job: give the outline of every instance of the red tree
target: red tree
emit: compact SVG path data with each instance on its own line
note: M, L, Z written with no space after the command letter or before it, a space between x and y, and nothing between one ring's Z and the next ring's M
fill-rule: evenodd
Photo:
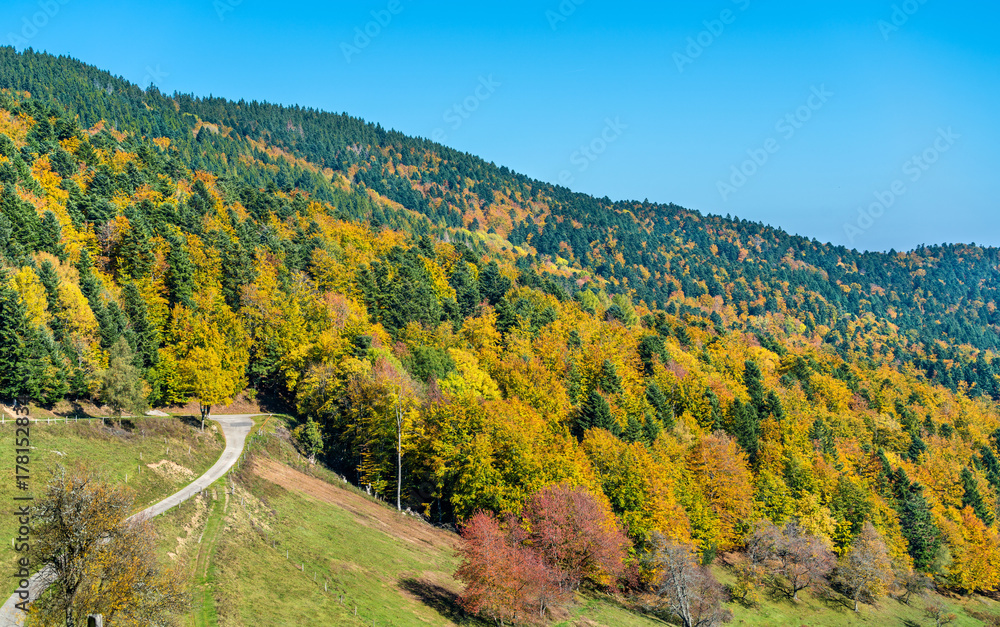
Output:
M527 535L526 541L552 566L562 572L564 589L576 590L584 579L598 585L610 585L624 572L624 562L629 543L609 508L582 488L561 484L547 487L536 493L523 508L523 520Z
M461 530L463 541L460 551L463 560L456 574L457 579L467 584L460 601L469 613L484 615L497 621L523 622L543 618L550 608L565 601L568 595L560 588L561 574L548 566L539 553L519 543L516 537L504 530L499 522L492 515L480 512L474 515Z

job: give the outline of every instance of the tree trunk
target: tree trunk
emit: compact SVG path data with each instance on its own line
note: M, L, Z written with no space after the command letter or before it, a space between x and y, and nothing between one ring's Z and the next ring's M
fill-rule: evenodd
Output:
M402 413L398 403L396 404L397 436L397 510L401 512L401 484L402 478L401 455L402 421Z
M206 418L210 415L211 407L210 405L200 405L201 421L201 430L204 431L205 423Z

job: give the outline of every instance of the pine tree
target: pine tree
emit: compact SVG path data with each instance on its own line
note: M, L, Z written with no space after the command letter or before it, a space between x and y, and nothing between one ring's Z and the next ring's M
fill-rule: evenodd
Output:
M626 441L632 443L640 441L644 439L643 436L644 435L643 426L634 414L629 414L626 428L623 437Z
M982 522L988 526L992 524L995 518L993 514L989 509L980 493L974 476L967 466L962 472L961 479L964 492L962 500L962 506L971 508L975 514Z
M17 293L9 287L8 276L5 271L0 271L0 398L13 399L23 395L29 395L32 376L29 361L30 354L27 340L30 330L26 313Z
M590 428L604 428L618 436L620 429L611 414L610 406L604 398L596 389L591 389L586 401L579 411L577 422L577 436L581 438Z

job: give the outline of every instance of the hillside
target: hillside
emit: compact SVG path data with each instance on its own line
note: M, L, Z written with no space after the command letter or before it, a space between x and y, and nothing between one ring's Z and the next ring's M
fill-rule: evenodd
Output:
M533 267L573 294L581 286L629 294L655 308L689 300L731 307L744 328L760 328L766 315L790 315L843 354L913 364L927 377L955 391L964 382L973 393L1000 398L992 356L1000 345L997 272L1000 256L998 249L959 244L926 246L910 252L863 253L788 234L779 229L743 220L708 216L678 206L594 198L524 176L426 140L408 137L347 115L243 101L238 102L145 90L76 60L2 48L0 66L6 87L56 103L88 129L103 122L137 137L170 139L168 155L188 167L209 171L226 181L285 191L295 188L336 206L342 216L482 245L523 269ZM235 192L249 209L258 201L252 189Z
M208 469L215 462L223 448L221 434L216 430L200 431L190 423L176 418L153 418L126 422L121 429L109 422L106 426L99 420L83 420L59 423L42 421L30 427L29 492L20 492L11 480L0 487L0 497L11 503L14 497L27 494L40 495L51 473L60 465L70 471L82 469L110 483L126 485L134 497L136 512L172 494ZM0 518L0 535L5 538L14 538L18 520L11 516ZM0 435L8 442L14 442L16 424L5 411L5 422L0 428ZM0 468L9 478L14 476L15 457L7 456L0 464ZM5 567L17 560L17 555L9 547L4 561ZM17 586L17 581L9 579L3 592L10 595Z
M704 561L742 548L757 521L792 522L843 559L870 525L899 575L926 572L941 590L963 595L994 593L1000 584L998 379L994 368L998 250L956 245L889 254L859 253L788 235L777 229L668 206L589 198L517 175L502 167L341 115L146 91L76 61L3 48L0 56L0 397L22 396L44 407L69 399L106 400L108 377L141 379L151 403L161 406L197 401L206 412L242 392L266 404L294 408L302 422L293 435L300 448L371 493L409 508L436 524L465 524L477 511L517 515L540 489L557 484L579 488L612 514L636 556L662 535L694 547ZM639 588L653 571L641 570L622 585Z
M157 523L161 546L170 558L210 574L203 585L210 595L187 624L243 625L248 624L285 625L299 624L356 625L455 625L475 627L491 624L466 615L456 603L462 585L451 576L457 565L458 536L393 510L297 455L287 442L272 436L233 484L233 492L227 501L222 488L182 511L171 512ZM776 626L791 624L836 627L863 624L924 624L923 606L936 601L957 614L956 627L983 626L983 618L996 615L1000 604L981 597L965 600L934 595L908 606L891 599L857 617L848 608L832 606L819 596L805 595L799 605L780 599L768 600L751 612L736 603L729 604L736 614L733 623ZM580 595L577 606L554 620L557 626L643 627L667 624L656 617L628 610L630 596ZM719 568L721 579L731 582L732 574ZM214 531L214 544L202 549ZM202 544L190 542L201 535ZM271 593L280 587L282 595Z

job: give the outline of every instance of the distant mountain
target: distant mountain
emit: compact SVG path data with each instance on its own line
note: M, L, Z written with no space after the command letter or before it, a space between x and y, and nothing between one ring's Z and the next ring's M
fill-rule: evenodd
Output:
M496 251L513 250L519 268L534 267L571 293L584 286L630 294L654 307L665 307L672 298L718 297L741 313L741 324L749 325L766 313L788 314L822 333L824 340L844 352L855 349L868 357L914 363L930 378L956 390L963 381L973 392L1000 398L990 355L1000 348L999 249L959 245L930 246L903 253L862 253L800 237L757 223L704 215L677 206L598 199L535 180L424 139L411 138L352 117L302 108L148 91L73 59L1 48L0 65L3 86L57 103L87 128L101 122L139 137L169 137L176 156L190 166L259 188L300 189L320 200L335 201L346 215L421 233L480 240ZM365 205L365 194L343 203L345 191L369 190L392 201L392 208ZM250 167L237 156L251 153L271 171ZM870 313L875 317L862 331L854 322Z
M637 552L661 535L695 545L704 557L742 547L754 520L798 521L802 530L845 556L860 533L872 547L884 541L900 573L915 567L955 591L994 590L1000 583L998 368L998 249L953 245L896 253L858 253L746 221L710 216L672 205L597 199L516 174L481 159L349 117L306 109L146 91L73 59L0 47L0 398L23 396L50 407L87 397L121 410L143 396L159 406L199 401L205 413L241 392L295 407L303 422L291 435L298 446L368 489L442 523L465 522L477 511L517 513L538 489L560 482L581 487L617 518Z

